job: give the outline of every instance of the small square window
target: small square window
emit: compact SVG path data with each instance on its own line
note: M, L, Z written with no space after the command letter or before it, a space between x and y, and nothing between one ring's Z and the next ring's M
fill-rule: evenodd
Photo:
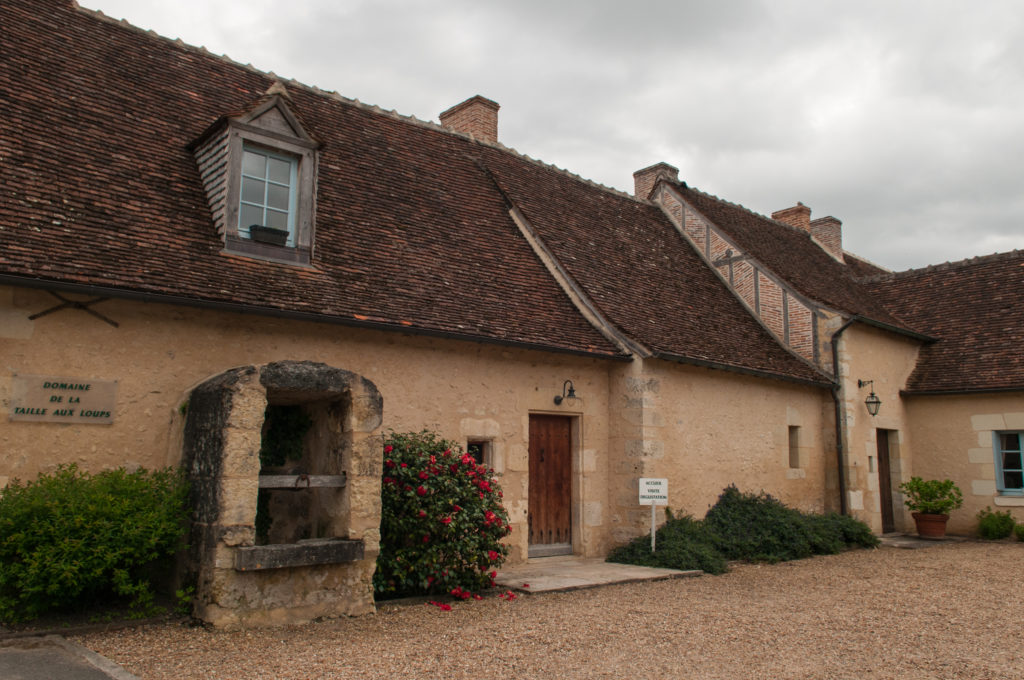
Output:
M491 441L487 440L469 440L466 447L466 451L478 464L491 466Z

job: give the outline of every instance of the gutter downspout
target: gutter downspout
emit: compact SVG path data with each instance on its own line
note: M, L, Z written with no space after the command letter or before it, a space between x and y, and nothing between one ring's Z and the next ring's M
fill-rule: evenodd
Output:
M838 480L840 500L840 515L847 515L846 483L844 464L843 425L844 414L839 394L841 387L840 379L839 356L837 342L840 336L849 326L858 321L859 317L855 316L846 322L830 336L832 351L834 381L831 389L835 410L835 427Z

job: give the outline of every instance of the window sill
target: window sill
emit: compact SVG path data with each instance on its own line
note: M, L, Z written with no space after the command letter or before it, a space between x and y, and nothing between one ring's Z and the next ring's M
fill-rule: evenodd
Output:
M228 234L225 241L225 252L278 262L291 264L304 265L310 265L310 252L308 248L281 246L259 242Z
M1024 495L998 495L994 497L994 503L996 506L1015 507L1024 507Z

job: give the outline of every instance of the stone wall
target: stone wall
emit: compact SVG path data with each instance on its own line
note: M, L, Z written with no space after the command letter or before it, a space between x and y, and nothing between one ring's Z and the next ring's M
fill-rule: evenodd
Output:
M183 462L192 486L193 522L189 565L197 580L195 615L215 626L226 627L295 623L319 617L360 614L374 611L372 577L379 548L381 443L378 430L382 417L382 400L374 384L353 374L318 363L286 361L259 367L236 368L208 380L191 392L185 428ZM319 421L306 440L306 447L329 434L320 455L303 457L331 469L314 469L296 476L294 488L281 490L293 503L306 504L306 513L318 515L318 535L286 544L256 546L257 497L266 475L261 476L260 447L267 404L316 404L312 411ZM344 477L344 487L310 489L310 479ZM281 513L283 520L294 521L288 505L270 506L271 515Z

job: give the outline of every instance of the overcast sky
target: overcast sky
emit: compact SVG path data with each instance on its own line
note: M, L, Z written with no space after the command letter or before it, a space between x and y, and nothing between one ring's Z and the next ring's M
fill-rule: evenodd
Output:
M500 102L499 140L511 148L609 186L632 193L632 172L662 160L680 168L680 177L695 187L764 214L802 202L812 208L812 218L834 215L843 222L845 248L888 268L898 270L1024 247L1024 6L1016 0L811 1L783 0L692 1L520 0L511 3L480 0L289 0L78 0L84 6L279 75L435 123L439 112L477 93Z

